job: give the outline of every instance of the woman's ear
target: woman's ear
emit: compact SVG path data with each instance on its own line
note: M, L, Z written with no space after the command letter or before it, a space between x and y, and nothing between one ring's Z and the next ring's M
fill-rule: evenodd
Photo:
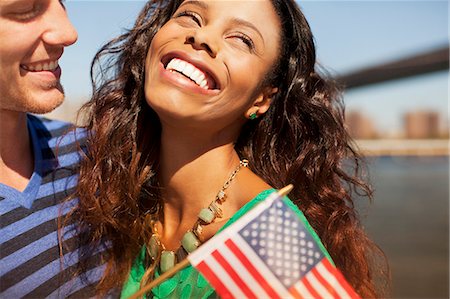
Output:
M246 111L245 116L245 117L249 119L253 119L258 118L258 117L263 115L270 107L272 100L272 99L277 92L278 92L278 88L274 87L266 87L268 88L264 88L263 92L257 97L250 108Z

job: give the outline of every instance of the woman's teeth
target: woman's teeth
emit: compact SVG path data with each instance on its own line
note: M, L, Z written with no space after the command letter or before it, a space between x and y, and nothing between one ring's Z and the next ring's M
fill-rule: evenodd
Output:
M24 69L28 71L51 71L55 70L58 66L58 61L56 60L54 61L52 61L44 63L30 64L26 65L22 64L21 67Z
M187 62L177 58L174 58L167 64L166 69L170 71L175 71L180 73L184 75L189 78L202 88L206 90L210 89L209 88L205 73L197 68L193 65Z

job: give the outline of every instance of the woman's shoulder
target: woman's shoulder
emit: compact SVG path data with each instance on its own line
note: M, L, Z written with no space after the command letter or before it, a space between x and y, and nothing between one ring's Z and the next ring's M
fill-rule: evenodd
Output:
M222 228L221 230L222 230L233 223L245 214L259 203L263 201L267 198L267 196L276 191L275 189L271 188L270 189L266 189L260 192L249 201L242 206L229 220Z

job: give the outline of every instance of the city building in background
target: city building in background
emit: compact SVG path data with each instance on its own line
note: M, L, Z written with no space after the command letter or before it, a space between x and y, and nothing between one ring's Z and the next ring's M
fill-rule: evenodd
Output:
M370 118L362 112L357 110L353 110L346 113L345 118L346 116L345 122L348 130L351 137L355 139L372 139L378 137L378 134L376 130L373 122L371 118Z
M442 112L423 109L418 109L405 112L403 115L403 125L399 130L394 133L388 131L384 131L380 128L378 123L370 115L360 110L351 110L345 113L345 124L351 137L358 140L375 139L399 139L403 140L408 139L449 139L449 132L448 119L444 116Z
M405 137L408 138L413 139L434 138L438 138L440 135L440 116L438 112L432 111L417 110L405 113L404 118Z

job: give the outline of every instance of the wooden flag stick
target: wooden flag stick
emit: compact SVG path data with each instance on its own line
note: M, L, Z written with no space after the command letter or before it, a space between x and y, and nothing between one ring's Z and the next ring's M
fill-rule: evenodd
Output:
M149 292L150 290L175 274L179 271L186 267L187 267L190 263L187 257L185 259L178 263L172 268L155 279L146 285L138 291L128 298L131 299L137 299ZM277 191L277 192L280 197L282 197L286 195L293 189L293 186L294 185L290 184Z
M186 267L190 264L188 259L186 257L185 259L178 263L172 268L155 279L135 293L131 296L130 295L129 299L135 299L139 298L144 295L148 292L153 288L161 283L167 279L171 277L179 271Z
M290 184L282 188L277 191L278 195L281 197L285 196L291 192L294 187L292 184Z

